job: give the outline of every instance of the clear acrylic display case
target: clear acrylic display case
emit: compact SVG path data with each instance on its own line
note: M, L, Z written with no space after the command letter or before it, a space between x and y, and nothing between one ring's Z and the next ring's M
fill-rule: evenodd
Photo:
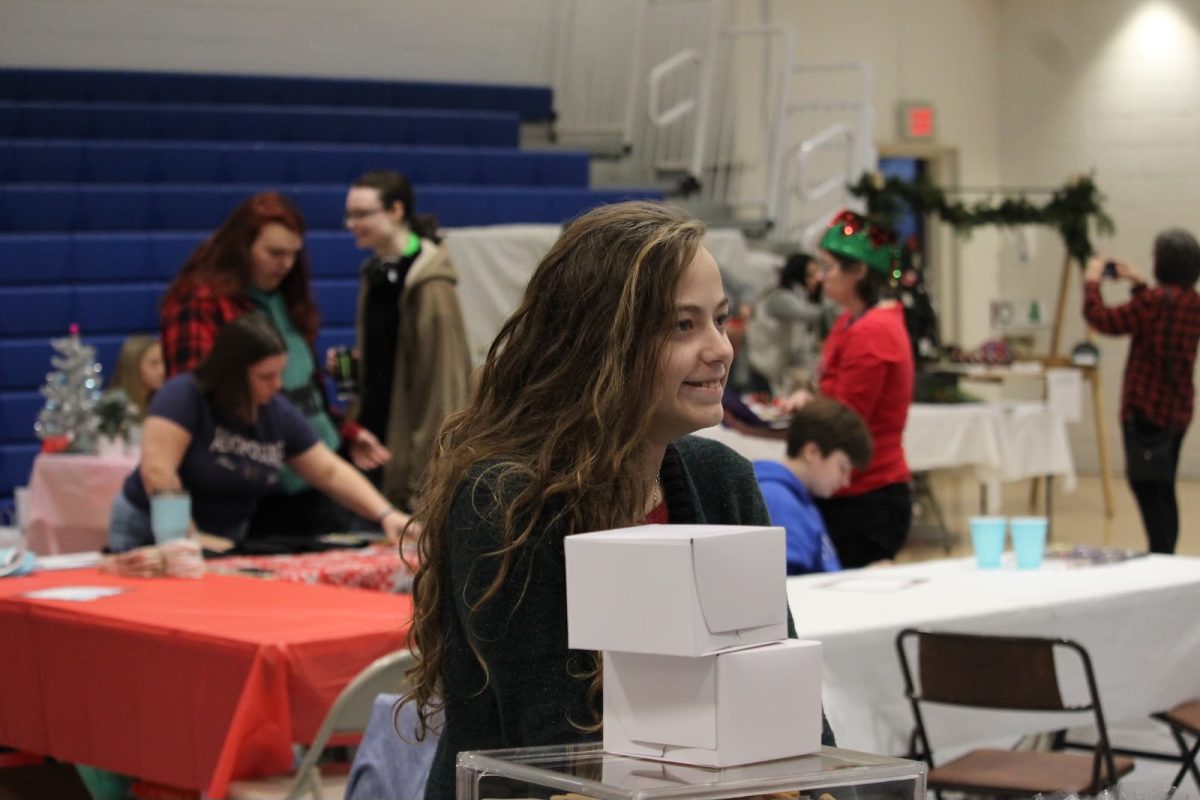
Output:
M826 747L810 755L727 768L708 768L608 754L597 743L459 753L457 764L457 800L495 800L511 798L570 800L654 800L669 798L704 800L804 797L840 800L925 800L925 763Z

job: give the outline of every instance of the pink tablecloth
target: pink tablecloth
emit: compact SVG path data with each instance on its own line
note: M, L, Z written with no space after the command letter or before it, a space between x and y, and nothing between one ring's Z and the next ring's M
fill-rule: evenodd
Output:
M226 573L251 572L262 577L301 583L322 584L389 592L407 591L411 583L411 573L393 545L380 545L359 549L340 549L308 554L261 556L238 556L209 560L208 571Z
M29 547L37 554L52 554L99 550L105 544L112 501L125 479L137 466L139 456L103 456L41 453L35 459L29 482L29 503L26 535Z

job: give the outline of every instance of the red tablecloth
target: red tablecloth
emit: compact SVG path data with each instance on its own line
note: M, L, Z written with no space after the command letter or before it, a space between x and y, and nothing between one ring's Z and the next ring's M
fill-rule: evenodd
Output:
M228 573L248 570L261 571L259 577L313 584L324 584L389 592L407 590L411 583L411 570L402 560L394 545L381 545L358 549L339 549L306 554L262 556L240 556L211 559L207 564L211 572Z
M366 663L404 645L412 610L409 596L211 574L200 580L124 579L87 569L0 579L0 744L223 797L230 780L289 771L292 764L291 743L310 741L337 694ZM80 585L118 587L123 593L86 602L31 599L24 593L45 588Z

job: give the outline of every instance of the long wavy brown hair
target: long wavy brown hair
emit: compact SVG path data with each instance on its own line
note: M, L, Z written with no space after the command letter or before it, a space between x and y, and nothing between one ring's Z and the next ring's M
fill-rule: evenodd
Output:
M271 223L278 223L303 239L306 232L306 223L300 211L289 198L276 192L262 192L251 196L239 204L221 226L192 252L163 297L190 291L198 284L208 285L216 294L223 296L238 296L249 290L251 275L251 247L264 227ZM317 307L311 291L311 272L307 247L302 247L292 268L278 288L284 299L289 317L300 333L311 342L315 339L319 321Z
M495 484L520 490L505 509L502 547L484 557L499 559L496 577L474 604L467 625L467 640L487 675L488 668L476 646L470 620L510 580L528 588L535 575L516 572L517 552L535 540L552 520L568 534L638 524L647 498L639 456L659 389L656 379L661 354L675 321L674 296L678 281L702 244L703 224L681 210L657 203L630 202L599 207L571 223L534 271L519 307L506 322L492 345L467 408L445 420L415 515L425 525L419 543L421 562L413 583L415 605L410 644L419 654L406 702L417 702L420 719L418 738L434 727L443 705L441 676L446 627L441 615L445 592L450 590L447 556L450 511L456 491L473 465L486 461ZM601 686L599 669L593 671L588 691L594 702Z

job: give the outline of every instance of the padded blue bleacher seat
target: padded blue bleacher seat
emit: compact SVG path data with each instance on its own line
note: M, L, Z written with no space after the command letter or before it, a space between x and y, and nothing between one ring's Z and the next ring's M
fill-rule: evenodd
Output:
M157 185L35 185L11 184L0 188L0 227L13 231L208 230L216 227L240 201L253 192L272 187L292 197L312 229L339 229L344 208L345 186L316 184L269 187L246 185L161 186ZM473 226L523 222L562 222L595 205L633 198L661 199L661 191L619 189L601 190L567 187L458 186L426 185L415 187L419 213L435 213L441 226Z
M47 333L65 333L69 326L74 320L72 307L73 289L69 287L20 287L6 289L0 295L0 336L7 337L26 336Z
M10 495L14 487L26 485L32 468L33 461L40 448L40 444L14 443L10 444L0 444L0 494Z
M518 117L506 112L435 110L371 109L339 109L332 113L327 108L220 105L77 103L17 103L0 100L0 130L11 138L204 141L257 141L404 144L516 147L518 136Z
M310 264L314 278L349 278L358 279L358 268L367 257L367 253L356 248L352 236L345 232L326 230L311 231L305 238L305 245L309 253ZM328 321L323 319L323 324Z
M54 336L64 334L72 323L79 323L83 330L96 334L137 330L154 330L158 329L157 302L162 293L163 285L139 283L86 286L35 286L9 287L0 293L0 337Z
M33 424L45 401L39 392L34 391L4 393L0 398L0 443L17 442L27 442L33 432Z
M113 333L124 333L130 331L156 331L159 327L158 302L165 287L160 284L133 284L86 286L73 288L73 321L78 322L83 330L94 334Z
M50 359L54 352L49 342L53 338L66 335L68 329L64 328L46 336L0 339L0 398L6 392L36 390L44 383L47 373L51 371ZM104 375L109 375L115 366L117 355L126 334L91 335L84 331L84 339L86 343L95 347L97 351L97 360L104 366ZM130 327L130 333L138 330ZM157 323L154 328L144 330L157 330Z
M81 219L79 213L79 193L64 184L49 188L43 186L11 184L0 187L0 230L8 232L29 231L69 231L81 228Z
M74 195L79 209L76 229L93 230L141 230L179 226L162 225L159 219L161 200L161 192L146 192L135 185L125 186L111 186L97 191L91 188L65 187L60 190L49 190L61 195ZM192 216L200 220L198 212Z
M313 282L314 295L320 310L322 326L327 325L339 327L353 327L355 320L356 303L359 290L359 282L356 277L339 279L321 279Z
M154 282L164 285L172 280L187 258L207 234L200 232L136 232L31 233L0 235L0 287L73 284L103 284L129 282ZM357 277L357 268L367 254L357 249L350 234L339 230L315 230L304 238L315 277Z
M72 278L72 241L70 237L57 234L16 234L0 236L0 284L45 283L62 282Z
M522 152L505 148L318 144L267 144L259 143L0 139L0 183L287 183L347 183L368 169L391 168L406 174L413 183L528 186L543 185L587 187L589 178L589 156L578 151Z
M543 86L369 80L363 79L223 75L219 74L11 68L0 70L0 99L23 101L48 100L86 102L158 102L319 105L335 106L432 108L474 110L502 110L517 113L524 121L544 121L554 119L551 89Z

